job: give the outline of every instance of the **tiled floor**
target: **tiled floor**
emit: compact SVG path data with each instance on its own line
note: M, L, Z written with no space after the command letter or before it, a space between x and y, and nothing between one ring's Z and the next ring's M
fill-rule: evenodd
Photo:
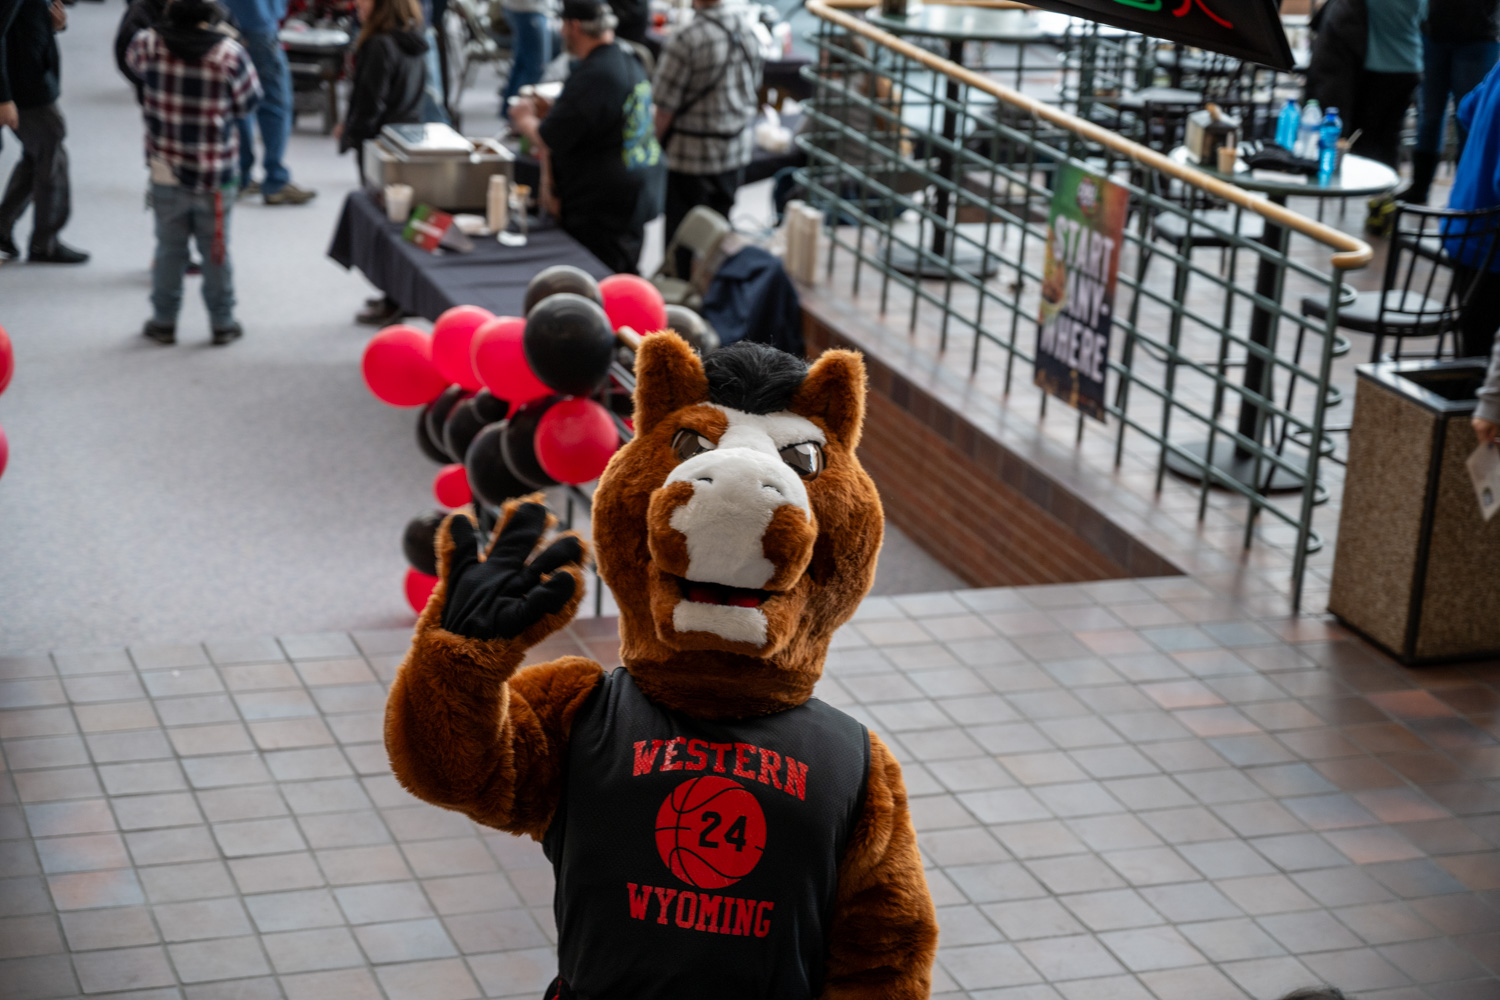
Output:
M1297 985L1333 982L1361 1000L1495 1000L1500 981L1500 666L1405 672L1316 618L1249 620L1189 579L1171 579L869 599L838 641L819 694L879 730L902 759L943 928L937 993L997 1000L1268 1000ZM0 996L8 1000L99 995L146 1000L537 997L552 973L551 873L536 847L410 799L391 778L380 741L381 701L407 637L385 632L266 638L171 647L75 650L0 660L0 738L7 770L0 813ZM613 663L612 622L589 620L536 650L537 659L581 651Z

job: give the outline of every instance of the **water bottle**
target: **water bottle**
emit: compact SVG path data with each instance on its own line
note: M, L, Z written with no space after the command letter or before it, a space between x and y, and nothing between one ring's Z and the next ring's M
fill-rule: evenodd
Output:
M1276 144L1289 152L1294 149L1301 117L1300 109L1296 101L1288 99L1285 103L1278 117L1275 136Z
M1319 130L1318 157L1319 166L1318 183L1323 186L1328 183L1336 173L1338 165L1338 154L1337 145L1342 133L1342 122L1337 108L1330 107L1324 117Z
M1319 133L1322 123L1322 110L1317 100L1311 99L1303 106L1294 155L1304 159L1315 159L1318 151Z

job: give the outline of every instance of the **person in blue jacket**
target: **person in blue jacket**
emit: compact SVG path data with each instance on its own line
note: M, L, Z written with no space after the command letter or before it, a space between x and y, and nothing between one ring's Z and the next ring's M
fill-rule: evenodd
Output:
M1500 66L1495 67L1459 104L1457 118L1469 135L1455 171L1448 208L1467 211L1485 209L1500 205ZM1448 252L1457 259L1457 282L1476 282L1464 304L1460 320L1460 353L1465 356L1488 356L1500 324L1500 248L1493 247L1494 240L1453 235L1448 238Z
M241 173L240 196L260 193L267 205L302 204L314 198L317 192L294 185L284 159L293 121L293 97L290 67L278 37L280 24L286 13L287 0L224 0L241 34L242 43L250 55L263 89L263 97L254 115L241 120L239 146ZM263 147L263 180L256 182L252 175L255 158L254 135L258 123Z

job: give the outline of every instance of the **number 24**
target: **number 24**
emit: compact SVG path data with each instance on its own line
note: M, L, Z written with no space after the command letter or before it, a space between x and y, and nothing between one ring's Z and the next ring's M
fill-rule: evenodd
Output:
M710 839L710 835L722 824L723 818L718 812L706 811L701 814L701 819L708 825L700 832L699 846L713 849L722 846L719 842ZM735 819L722 836L724 841L734 846L737 852L742 852L746 843L746 817L742 815Z

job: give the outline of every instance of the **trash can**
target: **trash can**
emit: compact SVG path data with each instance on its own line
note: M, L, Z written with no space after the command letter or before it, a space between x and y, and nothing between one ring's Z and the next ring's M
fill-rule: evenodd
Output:
M1389 362L1359 365L1347 471L1328 608L1341 622L1409 666L1500 656L1500 517L1485 523L1465 463L1478 444L1470 422L1485 373L1484 359Z

